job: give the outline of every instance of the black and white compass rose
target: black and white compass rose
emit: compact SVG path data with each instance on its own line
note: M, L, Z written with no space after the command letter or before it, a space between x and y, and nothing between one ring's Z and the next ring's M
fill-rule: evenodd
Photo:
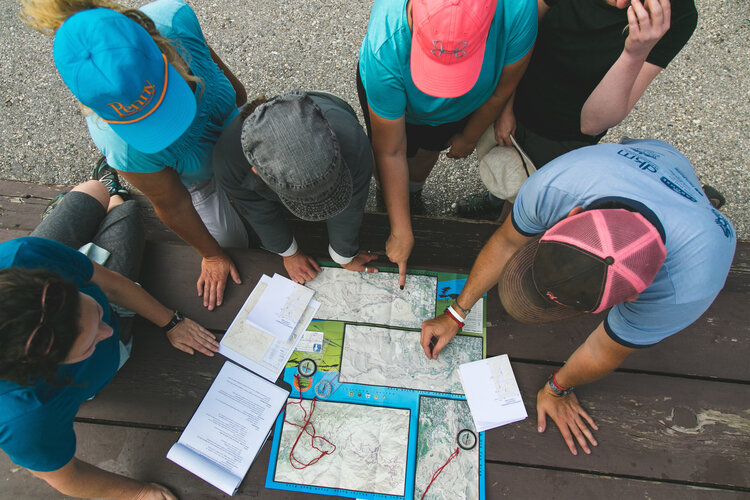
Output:
M298 372L301 376L306 377L312 377L315 373L317 371L317 367L316 363L311 359L307 358L300 361L298 367Z
M472 431L468 429L464 429L458 432L457 439L457 443L459 447L465 450L471 450L476 446L477 442L477 438L476 434Z

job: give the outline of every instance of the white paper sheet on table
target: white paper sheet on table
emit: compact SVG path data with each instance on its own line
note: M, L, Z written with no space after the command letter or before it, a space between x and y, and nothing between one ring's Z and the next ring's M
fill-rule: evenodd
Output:
M247 316L254 310L260 307L260 299L264 294L272 280L269 276L264 275L251 293L221 340L219 347L219 353L271 381L277 379L320 306L316 300L310 300L303 314L292 333L291 337L286 340L282 340L250 324L246 320Z
M528 416L516 381L507 354L459 365L459 371L463 387L476 428L480 432L524 419Z
M315 292L280 275L275 274L258 300L257 305L245 319L248 324L264 331L283 341L288 341L306 309Z

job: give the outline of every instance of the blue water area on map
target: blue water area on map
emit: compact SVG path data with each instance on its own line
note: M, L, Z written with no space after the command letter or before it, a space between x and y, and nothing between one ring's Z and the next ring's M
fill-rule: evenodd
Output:
M441 281L438 283L437 294L437 299L455 299L459 295L461 291L464 287L466 283L466 279L458 279L454 280L446 281Z

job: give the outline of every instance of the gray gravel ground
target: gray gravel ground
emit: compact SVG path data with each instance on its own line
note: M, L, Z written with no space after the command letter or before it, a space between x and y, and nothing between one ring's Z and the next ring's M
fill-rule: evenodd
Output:
M696 0L700 15L698 28L686 47L652 85L628 118L606 136L605 141L617 141L623 135L639 138L653 137L673 143L691 160L701 180L721 190L729 202L724 210L733 222L741 239L750 239L750 77L750 3L746 0ZM344 97L359 113L354 76L358 50L366 29L371 1L353 0L250 2L242 0L191 0L208 41L244 83L250 97L262 93L271 96L289 89L323 90ZM3 110L0 120L0 178L44 183L75 184L85 179L98 154L90 139L75 101L55 71L51 54L52 40L23 24L18 17L19 3L9 0L0 0L0 106ZM473 158L458 162L442 158L425 187L424 198L429 214L451 216L457 200L468 194L484 192ZM137 2L126 0L126 5L138 6Z

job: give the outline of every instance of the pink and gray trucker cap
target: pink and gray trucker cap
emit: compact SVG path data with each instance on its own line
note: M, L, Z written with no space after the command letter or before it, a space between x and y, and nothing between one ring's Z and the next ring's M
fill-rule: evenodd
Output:
M584 312L598 313L635 297L650 286L666 258L666 249L658 230L641 214L622 209L598 209L583 212L563 219L539 237L532 240L516 252L507 263L498 285L501 300L507 312L520 321L530 323L544 323L564 319Z

